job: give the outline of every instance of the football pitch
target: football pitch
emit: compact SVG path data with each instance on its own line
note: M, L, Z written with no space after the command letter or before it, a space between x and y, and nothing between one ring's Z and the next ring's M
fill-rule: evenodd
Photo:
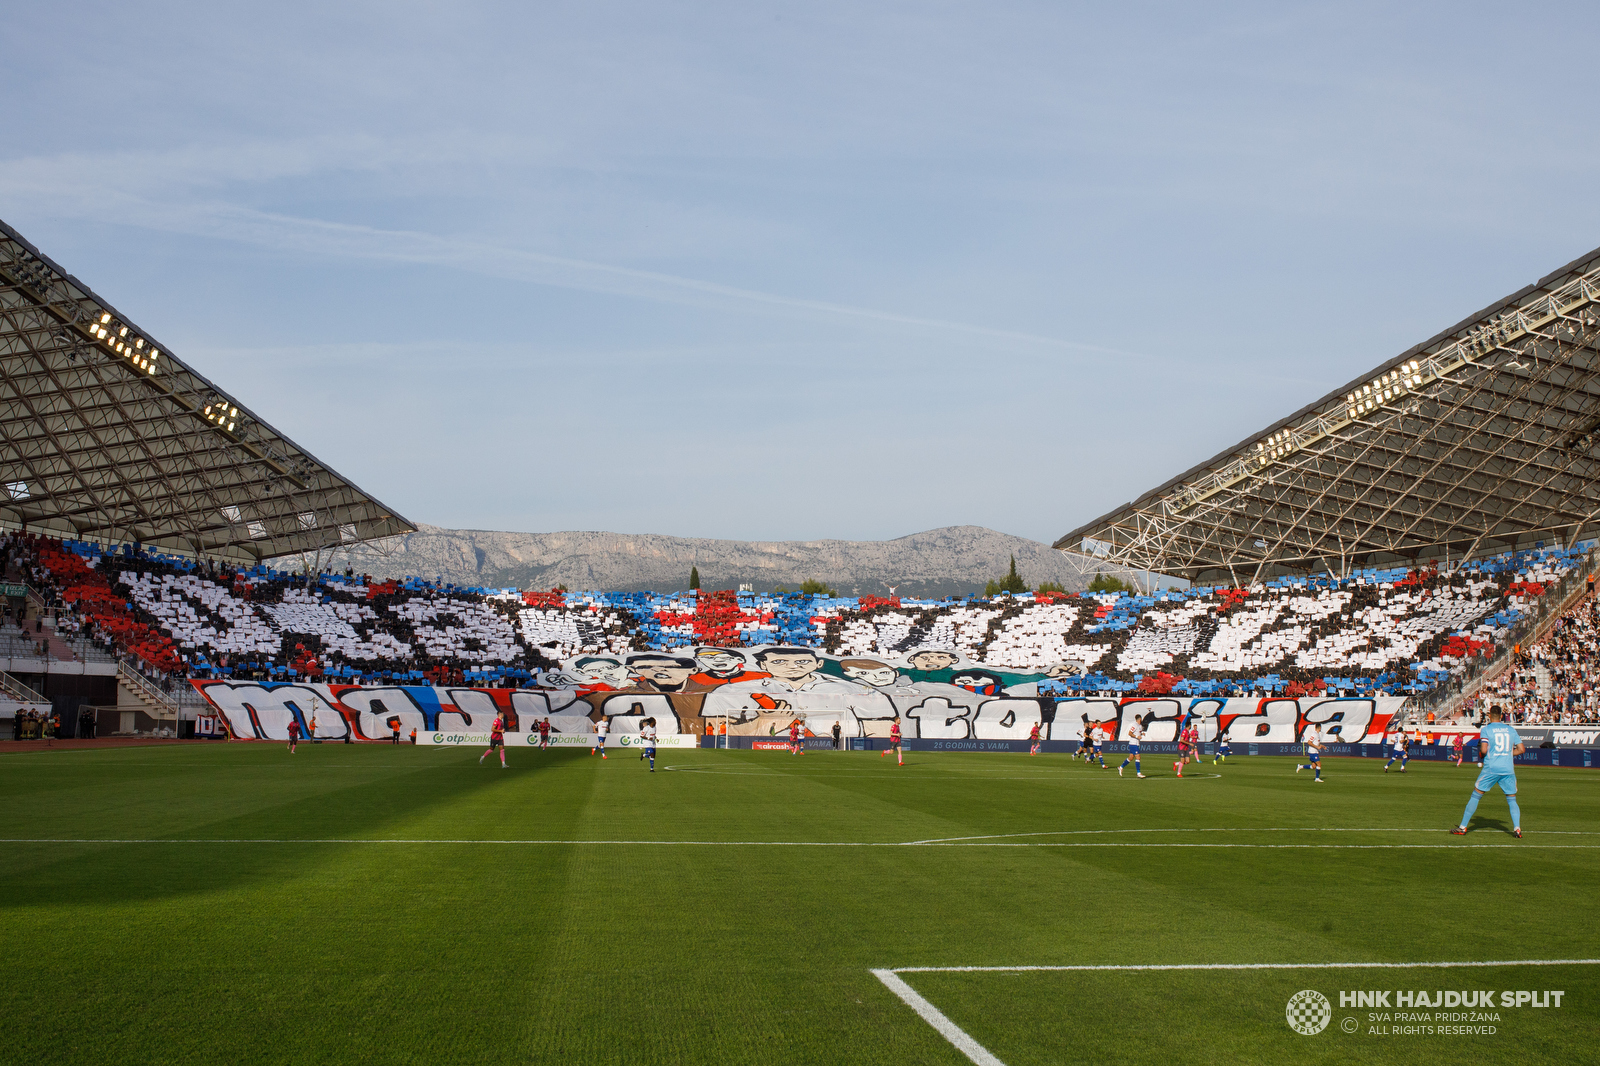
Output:
M909 753L904 768L874 753L664 750L653 775L633 752L511 750L509 769L477 761L479 749L353 745L201 744L41 752L0 745L0 799L9 815L0 850L0 963L8 1023L0 1061L23 1063L972 1063L1595 1062L1600 980L1595 887L1600 881L1600 776L1585 770L1526 768L1519 773L1525 837L1515 840L1501 794L1484 799L1470 835L1452 837L1476 770L1415 761L1403 777L1372 760L1329 759L1322 785L1288 759L1240 756L1174 777L1170 757L1146 759L1144 781L1057 755ZM1432 1006L1434 995L1493 992L1491 1006ZM1386 993L1388 1006L1342 1006L1340 992Z

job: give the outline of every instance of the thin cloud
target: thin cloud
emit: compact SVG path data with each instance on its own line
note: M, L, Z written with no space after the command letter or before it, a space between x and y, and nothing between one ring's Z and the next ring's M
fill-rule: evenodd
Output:
M360 166L374 166L370 154L337 152L342 159L328 159L326 143L279 150L257 146L251 151L180 150L157 159L142 155L111 168L81 155L18 161L0 170L0 186L11 198L32 200L41 208L119 224L305 254L447 268L511 280L662 302L748 313L772 313L859 321L1096 354L1151 359L1138 353L1027 332L778 294L672 274L410 230L393 230L270 212L218 200L188 199L180 205L151 195L174 178L189 191L253 177L298 176L361 159ZM119 180L110 187L86 175L116 173ZM177 178L169 164L181 160L184 178Z

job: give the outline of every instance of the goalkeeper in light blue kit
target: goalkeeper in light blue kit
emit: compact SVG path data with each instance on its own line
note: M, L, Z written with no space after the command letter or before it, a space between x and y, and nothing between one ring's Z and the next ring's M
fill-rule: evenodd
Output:
M1520 737L1512 727L1504 722L1504 711L1497 704L1489 710L1490 722L1481 728L1479 735L1479 747L1483 757L1483 766L1465 810L1460 824L1450 830L1453 835L1464 835L1482 797L1498 784L1505 796L1513 822L1513 835L1519 838L1523 835L1520 826L1520 809L1516 799L1517 785L1514 769L1514 757L1523 753L1525 749Z

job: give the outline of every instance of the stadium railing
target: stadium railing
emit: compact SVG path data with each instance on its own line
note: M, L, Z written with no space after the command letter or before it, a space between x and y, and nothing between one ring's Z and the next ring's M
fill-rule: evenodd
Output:
M165 692L154 682L147 678L138 670L132 667L126 659L118 660L118 677L136 690L149 702L160 708L175 719L179 717L180 703Z
M25 703L39 703L47 704L51 703L44 695L10 674L0 670L0 692L14 700Z

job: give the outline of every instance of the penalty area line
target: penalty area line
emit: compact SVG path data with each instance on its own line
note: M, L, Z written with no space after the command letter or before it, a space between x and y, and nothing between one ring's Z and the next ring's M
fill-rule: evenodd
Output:
M1459 961L1266 963L1206 964L1036 965L994 966L899 967L880 972L899 974L914 973L1063 972L1164 971L1355 969L1488 968L1495 967L1538 966L1600 965L1600 958L1580 959L1463 960Z
M896 971L885 969L874 969L870 972L901 1000L909 1006L951 1044L979 1066L1006 1066L1003 1062L981 1045L899 977Z
M1401 962L1246 963L1230 964L1025 965L1013 966L971 966L874 968L869 972L977 1066L1005 1066L1002 1060L986 1049L898 975L913 973L1121 972L1184 971L1336 970L1341 969L1433 969L1600 965L1600 959L1525 959L1515 960Z

